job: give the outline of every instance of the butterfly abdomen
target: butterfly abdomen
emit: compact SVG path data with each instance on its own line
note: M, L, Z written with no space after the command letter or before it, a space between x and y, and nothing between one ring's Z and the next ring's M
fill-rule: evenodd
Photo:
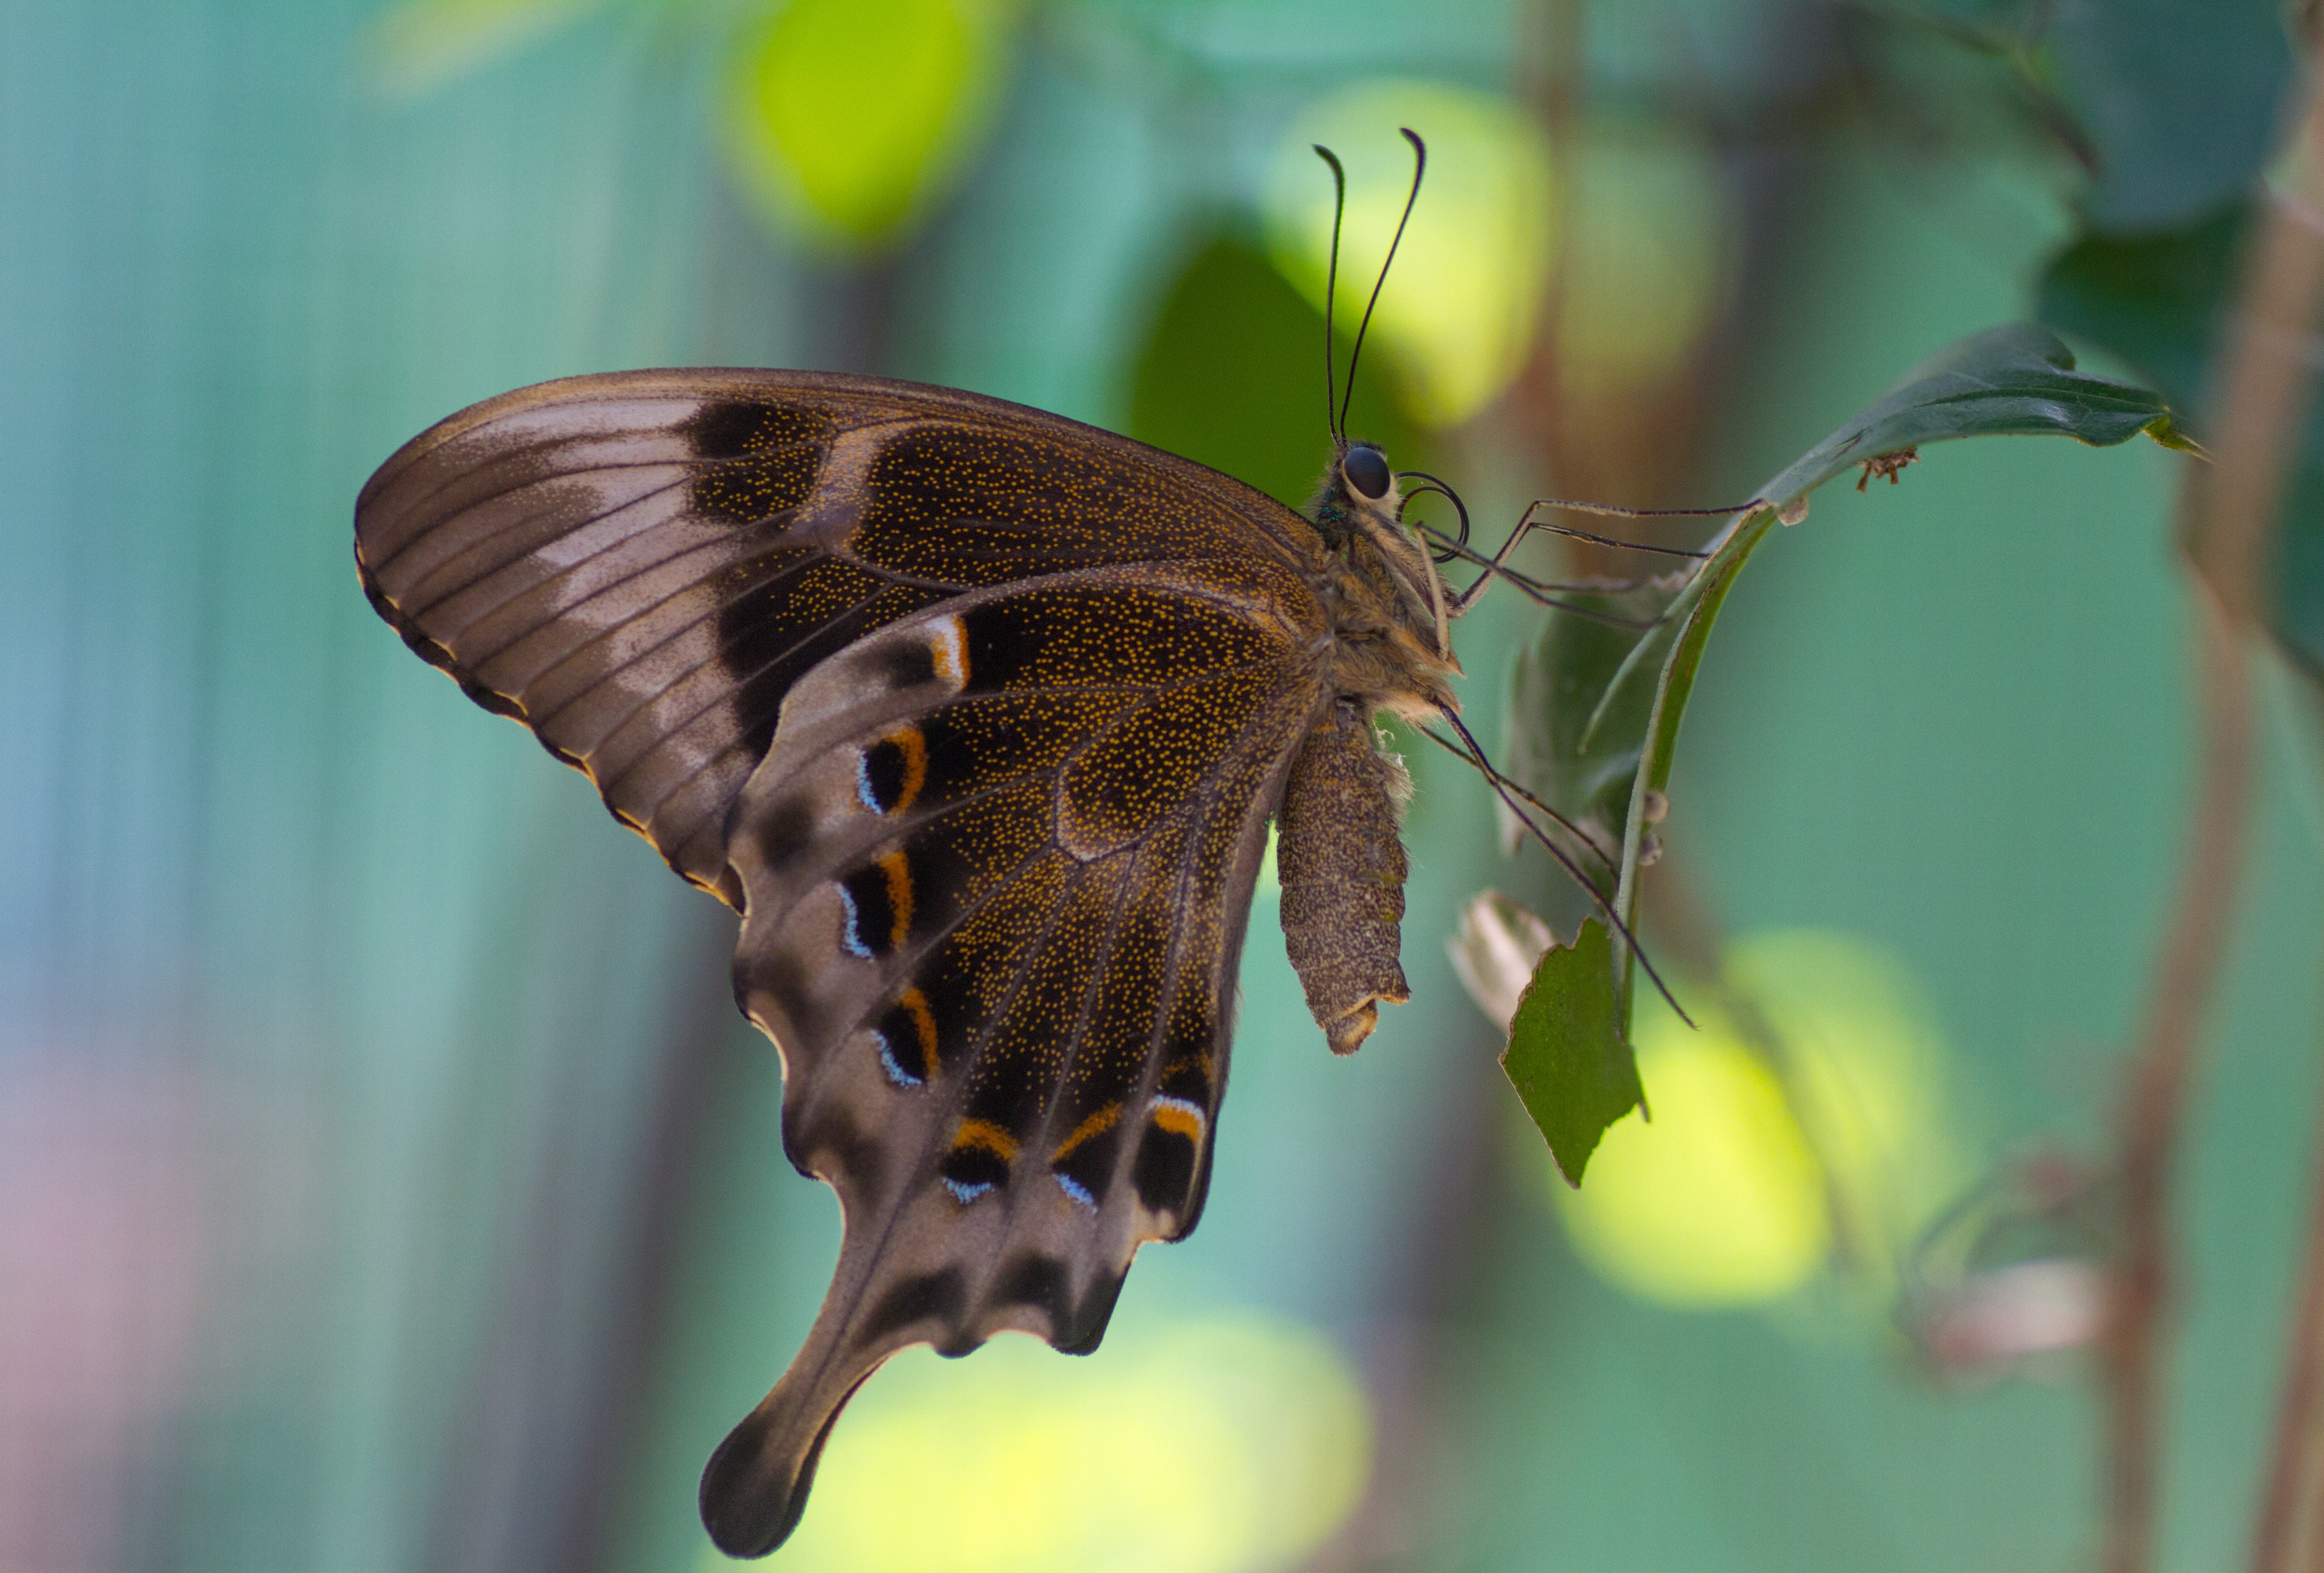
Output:
M1398 958L1407 862L1397 834L1398 810L1409 787L1400 763L1377 747L1370 724L1354 703L1342 700L1314 729L1293 763L1278 819L1278 869L1282 887L1281 917L1290 959L1302 982L1309 1006L1334 1053L1351 1053L1375 1028L1379 1003L1404 1003L1409 996Z

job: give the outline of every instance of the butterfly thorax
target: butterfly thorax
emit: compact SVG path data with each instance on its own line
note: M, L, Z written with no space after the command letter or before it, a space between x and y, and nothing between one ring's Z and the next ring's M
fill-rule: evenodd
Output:
M1364 495L1347 472L1351 456L1379 453L1369 445L1342 445L1306 510L1324 541L1325 551L1316 586L1333 622L1332 684L1335 691L1360 702L1367 715L1382 709L1416 719L1460 708L1449 682L1462 672L1450 648L1448 597L1433 562L1401 522L1403 498L1383 460L1375 472L1385 488L1378 497Z

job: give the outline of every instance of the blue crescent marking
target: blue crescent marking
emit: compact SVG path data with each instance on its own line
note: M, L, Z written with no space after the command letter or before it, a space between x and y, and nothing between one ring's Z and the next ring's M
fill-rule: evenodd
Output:
M1067 1174L1057 1172L1052 1176L1068 1197L1085 1208L1096 1211L1096 1203L1094 1198L1086 1187Z
M858 923L858 910L856 901L843 883L834 885L844 905L846 916L842 942L849 951L860 958L870 959L872 954L861 939Z
M876 815L883 815L889 810L877 800L868 773L868 751L859 751L857 763L859 799L869 810Z
M991 1181L966 1183L945 1177L942 1182L959 1202L965 1205L991 1191L995 1188Z
M881 1060L891 1081L901 1087L918 1087L923 1084L921 1078L907 1071L894 1055L891 1045L886 1034L876 1028L866 1029L878 1043Z

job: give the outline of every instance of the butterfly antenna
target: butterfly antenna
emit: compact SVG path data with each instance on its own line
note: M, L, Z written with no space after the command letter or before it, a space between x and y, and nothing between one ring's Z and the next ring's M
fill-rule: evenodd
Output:
M1344 169L1333 152L1321 144L1311 144L1321 159L1330 167L1335 183L1335 202L1325 301L1325 345L1327 394L1327 429L1337 441L1341 436L1339 405L1334 379L1334 345L1333 310L1336 290L1336 267L1344 215L1345 195Z
M1341 403L1338 418L1340 429L1344 430L1347 412L1352 397L1357 363L1373 310L1418 195L1425 173L1426 152L1425 143L1417 134L1407 127L1398 129L1415 151L1416 167L1407 199L1360 326L1351 354L1349 387Z
M1456 747L1426 727L1420 731L1479 770L1510 810L1571 877L1578 883L1636 958L1639 966L1671 1008L1691 1029L1697 1026L1652 964L1636 937L1614 908L1612 902L1583 873L1573 858L1557 845L1519 806L1516 793L1523 791L1494 767L1471 733L1452 711L1440 708L1439 713L1456 732L1466 748ZM1586 846L1595 846L1568 820L1528 792L1524 793L1556 822Z

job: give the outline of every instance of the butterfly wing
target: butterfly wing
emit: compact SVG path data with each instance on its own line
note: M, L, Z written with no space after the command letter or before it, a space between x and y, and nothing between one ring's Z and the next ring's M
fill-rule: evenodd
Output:
M705 1472L703 1515L722 1549L762 1554L796 1524L822 1443L845 1399L895 1349L923 1341L956 1354L1010 1328L1077 1352L1095 1346L1137 1246L1191 1230L1200 1208L1225 1073L1234 976L1266 826L1297 749L1331 700L1321 671L1332 633L1311 582L1322 547L1305 521L1236 481L1120 438L995 401L874 380L776 373L647 373L549 384L475 407L414 440L375 476L357 508L357 553L373 601L413 646L490 708L521 718L684 874L746 912L735 967L738 998L785 1057L785 1150L841 1193L846 1232L835 1279L805 1348Z
M740 905L724 852L729 810L773 736L784 693L816 663L872 631L959 593L1080 567L1255 556L1296 571L1321 550L1306 521L1232 478L1113 434L1001 401L883 379L791 372L683 369L576 377L520 390L463 411L410 441L374 475L356 504L356 557L371 602L423 658L448 671L485 708L525 721L554 755L590 774L615 817L647 837L681 875Z
M841 1192L845 1232L838 1272L812 1334L784 1377L714 1457L702 1485L705 1520L730 1554L765 1552L796 1522L823 1437L844 1400L890 1353L916 1342L962 1354L1004 1328L1031 1332L1068 1351L1094 1347L1137 1246L1190 1230L1200 1207L1225 1073L1234 976L1269 808L1327 693L1277 570L1224 565L1087 570L943 603L826 661L792 691L770 753L743 791L732 855L748 900L736 969L737 996L786 1054L786 1150Z

